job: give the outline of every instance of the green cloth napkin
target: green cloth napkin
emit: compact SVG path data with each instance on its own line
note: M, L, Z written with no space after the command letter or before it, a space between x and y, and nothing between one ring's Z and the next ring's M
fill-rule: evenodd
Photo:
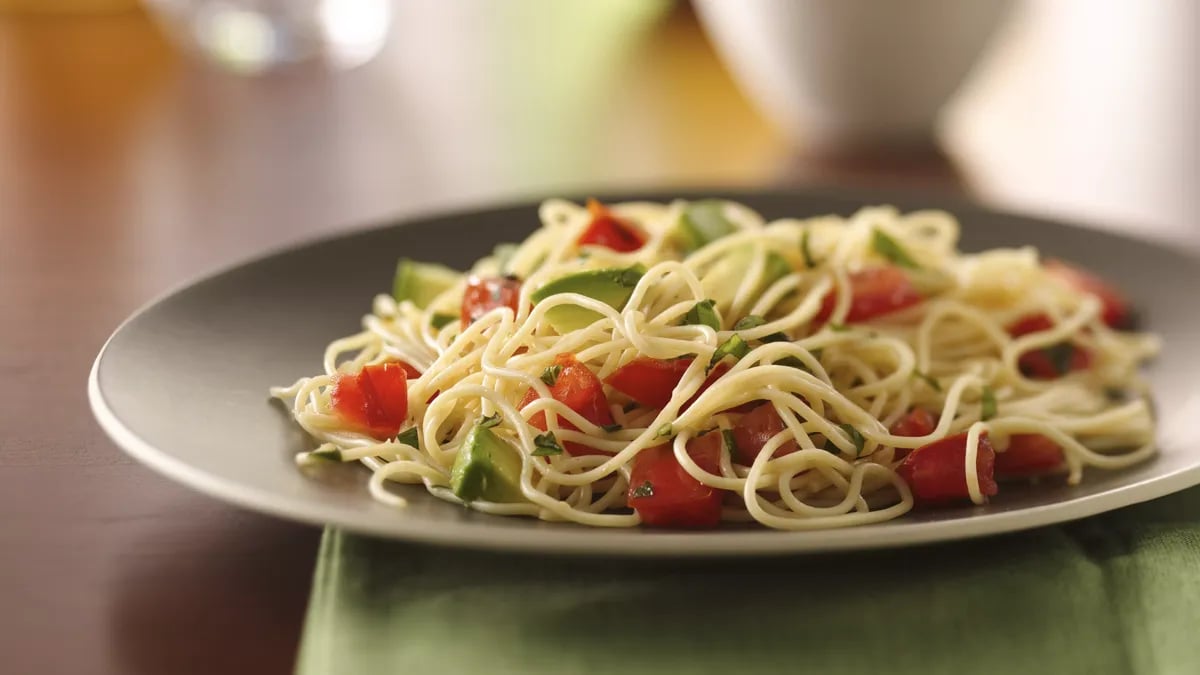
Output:
M889 551L809 557L696 561L630 561L496 554L437 549L362 537L329 528L322 542L298 666L302 675L389 673L653 674L858 673L938 675L1054 673L1163 675L1200 673L1200 493L1198 489L1067 525L980 540Z

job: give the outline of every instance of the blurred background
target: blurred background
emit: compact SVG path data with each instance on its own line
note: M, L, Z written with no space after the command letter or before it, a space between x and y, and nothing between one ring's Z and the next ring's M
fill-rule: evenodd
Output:
M316 531L238 510L186 490L135 466L99 433L87 409L84 380L98 348L124 316L165 289L212 267L306 238L439 209L567 193L707 187L840 185L967 195L1003 208L1058 216L1200 249L1200 3L1190 0L676 0L0 0L0 373L6 384L0 399L0 599L21 611L0 616L0 639L10 672L272 672L288 668L294 653L316 545Z

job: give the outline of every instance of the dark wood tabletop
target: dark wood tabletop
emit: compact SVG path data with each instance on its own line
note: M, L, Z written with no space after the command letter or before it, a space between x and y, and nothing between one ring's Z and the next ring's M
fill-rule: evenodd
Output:
M304 66L257 78L229 74L182 55L138 12L88 17L0 16L0 543L0 671L8 673L275 673L293 666L319 530L246 512L185 489L132 462L101 433L87 405L84 382L97 349L125 316L163 291L211 268L295 241L410 214L504 198L626 187L847 183L961 192L1024 210L1051 212L1176 240L1195 242L1197 163L1196 29L1196 3L1174 3L1175 13L1112 23L1136 27L1135 52L1155 77L1113 68L1112 82L1091 72L1071 87L1038 89L1030 59L1058 55L1046 34L1056 17L1016 16L1005 30L1012 47L1001 50L957 102L941 132L947 151L896 156L814 157L788 142L756 113L725 72L686 8L638 26L619 26L569 78L531 62L501 60L467 36L442 46L455 57L423 62L406 36L420 27L397 24L392 42L374 62L344 74ZM1109 50L1104 23L1079 38ZM1085 112L1079 127L1054 134L1054 126Z

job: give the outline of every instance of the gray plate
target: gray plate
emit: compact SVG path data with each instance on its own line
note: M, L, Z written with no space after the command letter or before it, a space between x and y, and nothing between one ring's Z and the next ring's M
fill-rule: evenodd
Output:
M972 204L900 194L820 192L725 192L720 195L746 203L770 217L850 213L865 204L892 203L904 209L943 207L962 219L964 250L1032 244L1048 254L1074 260L1100 272L1126 289L1140 310L1144 324L1163 336L1166 348L1150 371L1160 415L1161 457L1122 472L1088 471L1083 485L1006 486L990 505L912 514L893 522L842 530L795 533L748 528L701 532L599 529L474 513L433 498L419 487L401 488L411 506L399 511L372 501L366 490L367 469L357 465L327 467L317 472L300 472L292 457L309 444L281 405L268 399L267 389L319 370L323 348L331 339L357 331L375 293L386 290L398 255L441 262L463 269L500 241L519 241L537 224L535 203L421 219L319 241L259 258L197 281L150 304L126 321L98 354L89 382L90 403L102 427L125 451L165 475L215 497L259 511L306 522L334 524L365 533L455 546L551 552L644 555L746 555L889 547L1012 531L1078 518L1161 496L1200 483L1200 445L1195 422L1200 416L1200 396L1194 381L1200 372L1200 315L1193 310L1200 283L1200 263L1186 255L1150 244L1043 220L994 212ZM664 201L673 195L637 195Z

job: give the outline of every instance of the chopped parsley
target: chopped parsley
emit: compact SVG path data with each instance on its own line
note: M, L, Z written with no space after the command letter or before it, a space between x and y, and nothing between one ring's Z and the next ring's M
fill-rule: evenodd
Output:
M661 426L656 433L656 437L669 437L674 435L673 426L669 423L668 423Z
M856 458L861 454L865 446L865 439L855 427L847 423L838 426L847 435L854 446ZM830 439L826 439L824 449L830 452L837 453L841 451Z
M491 415L483 417L478 424L482 428L486 429L498 426L500 424L501 420L499 413L496 413Z
M800 244L801 252L805 264L809 269L817 267L817 263L812 254L810 247L810 233L809 229L806 229L802 234Z
M1068 342L1064 342L1047 347L1043 351L1055 371L1059 375L1063 375L1070 372L1075 353L1075 346Z
M749 345L738 335L734 334L718 347L713 354L708 366L709 371L727 356L733 356L737 359L741 359L749 353L750 349Z
M778 365L794 368L806 371L810 371L809 370L805 363L795 356L789 356L774 362Z
M995 417L998 412L998 407L994 391L989 387L985 386L982 391L981 398L981 411L980 416L982 421L986 421Z
M765 324L766 320L760 316L751 314L744 317L734 324L733 330L738 331L752 329Z
M740 457L740 451L734 433L732 429L722 429L722 435L724 447L730 454L731 461L738 461Z
M775 332L760 338L761 342L765 343L786 342L790 340L787 335L782 332Z
M556 438L553 432L546 432L535 437L534 442L535 448L532 453L533 456L543 456L560 455L564 452L563 448Z
M829 323L829 329L834 332L848 332L851 328L845 324L841 323Z
M650 481L644 481L630 492L630 497L634 499L646 498L654 496L654 488Z
M439 330L449 324L459 319L459 317L451 314L439 313L434 313L431 318L431 324L433 328Z
M553 387L562 371L563 367L560 365L555 364L546 368L540 376L541 381L548 386Z
M683 319L683 325L703 325L711 327L714 330L720 330L720 321L715 309L715 301L711 299L707 299L696 303L685 315Z
M927 384L934 390L940 394L943 390L938 380L925 373L918 370L913 370L913 376L923 381Z
M415 448L419 448L418 431L415 426L397 435L395 442Z
M877 227L872 233L872 247L874 251L897 265L911 269L920 269L920 267L904 248L892 238Z

